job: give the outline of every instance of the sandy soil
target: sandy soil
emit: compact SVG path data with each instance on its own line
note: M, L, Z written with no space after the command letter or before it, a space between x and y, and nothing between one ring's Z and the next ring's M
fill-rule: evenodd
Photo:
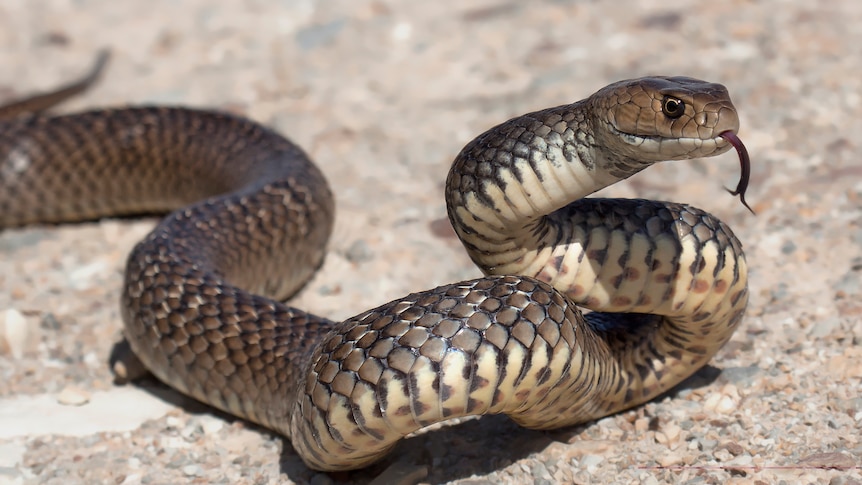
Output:
M407 439L383 463L361 472L327 475L307 470L284 439L191 402L157 385L115 387L105 361L121 333L117 303L125 255L155 222L154 218L2 231L0 245L0 483L334 483L401 480L405 483L830 483L862 483L862 190L862 3L848 0L817 3L787 0L707 2L668 2L323 0L209 2L205 0L153 0L149 2L9 0L0 3L0 100L53 87L86 71L100 47L114 52L107 74L95 89L62 107L64 111L123 104L179 104L230 109L273 126L303 146L321 166L336 190L339 215L329 257L319 276L293 303L316 313L341 319L404 294L479 275L447 228L441 190L450 161L465 142L489 126L524 112L579 99L612 81L649 74L689 75L726 84L742 117L741 133L754 161L749 200L758 214L754 217L721 188L736 184L739 166L733 153L709 160L662 164L606 191L606 195L671 199L704 207L730 224L745 246L751 269L752 300L744 325L708 367L674 393L639 408L582 427L546 433L523 430L499 415L470 420Z

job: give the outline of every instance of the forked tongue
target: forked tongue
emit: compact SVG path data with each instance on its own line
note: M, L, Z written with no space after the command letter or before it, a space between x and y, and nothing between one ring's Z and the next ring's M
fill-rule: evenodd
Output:
M753 214L755 213L745 200L745 192L748 186L750 177L750 159L746 148L738 136L733 131L726 131L718 134L734 147L738 153L740 161L741 171L740 179L735 190L726 189L731 195L740 195L740 200L745 207Z

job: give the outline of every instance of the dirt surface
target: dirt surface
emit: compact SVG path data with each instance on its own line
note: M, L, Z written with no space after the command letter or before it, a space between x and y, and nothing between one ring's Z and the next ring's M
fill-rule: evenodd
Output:
M781 1L674 2L321 0L214 2L203 0L107 1L9 0L0 3L0 100L51 88L86 71L99 48L110 48L114 56L99 86L63 107L63 111L129 104L178 104L229 109L278 128L306 149L326 173L337 195L338 221L325 267L293 304L331 318L344 318L410 292L479 275L448 228L441 192L450 161L467 141L491 125L527 111L577 100L612 81L650 74L686 75L726 84L741 115L741 136L752 155L753 173L748 199L758 214L753 216L721 188L735 186L739 171L735 153L700 161L662 164L605 191L604 195L669 199L704 207L730 224L745 247L751 271L751 304L741 329L704 371L669 395L630 411L577 428L550 432L527 431L496 415L440 427L402 442L385 462L360 472L326 475L305 468L286 440L192 402L154 383L115 387L106 361L122 330L117 305L125 256L156 222L151 218L2 231L0 240L0 483L310 483L391 482L530 483L861 483L862 477L862 75L862 3L850 0L825 2Z

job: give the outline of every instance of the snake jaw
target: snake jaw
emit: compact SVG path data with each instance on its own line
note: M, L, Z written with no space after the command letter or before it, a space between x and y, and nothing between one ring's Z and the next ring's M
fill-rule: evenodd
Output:
M726 189L730 194L739 196L741 202L752 214L756 214L745 199L745 194L750 181L750 157L744 144L734 131L728 130L721 132L717 137L708 139L692 138L670 138L659 136L643 136L623 132L615 128L611 127L618 137L628 145L637 147L642 151L652 145L656 147L654 152L661 155L661 147L668 142L677 142L681 145L689 144L696 145L698 151L707 142L712 142L716 148L710 153L698 153L699 156L711 156L723 153L731 146L738 152L741 170L740 179L735 189ZM665 160L694 158L691 150L677 157L666 155L661 159Z
M720 135L713 138L683 137L670 137L659 135L641 135L625 132L609 123L608 130L627 147L636 148L636 157L646 161L643 155L655 155L648 163L662 161L692 159L692 158L713 156L723 153L734 144L727 144L727 139ZM683 148L678 150L669 150L669 145L673 143ZM621 154L631 156L628 152Z
M725 130L716 137L712 138L671 138L658 135L638 135L622 131L611 124L608 124L608 130L614 134L626 147L636 147L640 154L649 153L657 155L656 159L644 164L639 170L657 161L664 160L674 160L717 155L723 153L732 147L736 150L739 156L741 171L740 179L735 189L726 189L730 194L739 196L741 202L752 214L756 214L744 198L750 181L750 158L744 144L733 130ZM689 147L678 155L662 153L662 147L666 147L669 142ZM703 147L710 142L714 145L714 149L708 153L703 151Z

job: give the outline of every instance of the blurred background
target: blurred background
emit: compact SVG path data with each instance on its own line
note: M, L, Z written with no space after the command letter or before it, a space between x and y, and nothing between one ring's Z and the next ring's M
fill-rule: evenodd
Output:
M862 226L862 3L846 0L816 3L790 0L699 2L539 0L535 1L301 0L213 2L202 0L109 1L105 0L3 0L0 4L0 102L54 87L85 74L100 49L110 49L112 58L98 86L60 108L62 112L134 104L174 104L230 110L274 127L305 148L329 178L337 197L338 219L329 257L320 274L294 302L299 307L334 318L348 317L408 293L478 275L448 225L441 191L450 162L465 143L489 127L521 113L581 99L612 81L652 74L689 76L726 84L741 116L740 134L752 157L752 179L747 198L757 213L754 217L721 187L734 187L740 174L736 153L698 161L660 164L601 195L666 199L693 204L716 214L733 227L749 255L752 296L748 319L699 384L633 411L561 434L524 431L496 416L415 437L374 470L334 478L304 469L285 441L239 422L230 423L174 396L182 406L133 431L103 430L75 438L23 431L0 436L0 449L12 450L0 473L16 483L167 483L181 481L248 483L365 480L403 467L408 476L430 482L511 483L724 483L730 480L859 483L862 460L862 351ZM114 390L104 361L120 331L117 302L125 255L156 221L151 219L0 232L0 311L13 310L24 318L23 333L0 335L1 409L4 398L49 395L74 385L90 392Z

